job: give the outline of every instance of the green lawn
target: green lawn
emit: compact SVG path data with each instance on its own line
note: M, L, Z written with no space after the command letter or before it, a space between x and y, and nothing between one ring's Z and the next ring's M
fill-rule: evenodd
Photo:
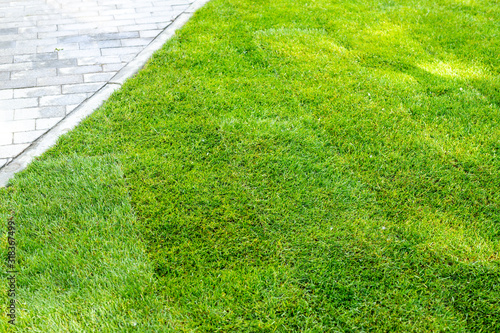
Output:
M434 1L238 0L212 0L152 58L144 70L124 85L107 103L12 181L12 186L0 192L0 213L4 222L13 215L17 225L18 282L18 331L47 332L175 332L491 332L500 331L500 11L497 1L447 0ZM5 290L0 299L5 309L8 301ZM1 326L8 327L4 309ZM7 237L2 238L5 258Z

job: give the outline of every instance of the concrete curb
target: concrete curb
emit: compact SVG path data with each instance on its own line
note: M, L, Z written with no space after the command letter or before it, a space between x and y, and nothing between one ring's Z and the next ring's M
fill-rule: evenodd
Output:
M8 185L10 179L17 173L23 170L37 157L41 155L50 148L55 145L59 137L75 128L80 122L91 114L97 109L111 96L113 92L120 88L126 80L130 78L143 68L152 55L164 45L166 41L173 37L176 31L184 25L192 16L194 12L206 4L210 0L196 0L194 3L178 16L148 45L131 61L113 77L97 92L83 102L62 120L34 142L26 149L9 163L0 169L0 188Z

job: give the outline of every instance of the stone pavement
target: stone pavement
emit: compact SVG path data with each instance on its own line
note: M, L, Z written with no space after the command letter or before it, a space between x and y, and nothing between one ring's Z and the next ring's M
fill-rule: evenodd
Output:
M139 69L137 64L123 73L122 69L130 63L177 19L191 8L201 0L0 0L0 171L28 147L100 90L116 76L132 75Z

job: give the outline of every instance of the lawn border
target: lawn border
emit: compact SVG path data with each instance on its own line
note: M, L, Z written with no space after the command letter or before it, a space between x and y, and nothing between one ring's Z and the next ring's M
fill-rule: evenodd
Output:
M59 137L75 128L79 123L91 114L97 109L111 96L113 92L120 88L126 80L130 78L143 68L152 55L164 45L166 41L173 37L176 31L180 28L193 16L194 12L211 0L195 0L185 11L178 16L149 44L131 61L126 65L99 90L83 102L69 114L53 127L35 141L26 149L9 163L0 169L0 188L5 187L9 184L10 179L17 173L25 169L31 162L35 158L41 155L50 148L55 145Z

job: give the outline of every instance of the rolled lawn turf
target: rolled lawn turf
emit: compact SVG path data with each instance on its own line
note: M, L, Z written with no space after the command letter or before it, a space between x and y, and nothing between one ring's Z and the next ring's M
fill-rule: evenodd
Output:
M80 126L13 180L12 186L0 192L2 220L13 217L18 227L18 331L51 332L71 331L204 332L427 332L500 332L500 126L500 8L495 1L442 1L212 0L152 58L148 65ZM2 292L1 304L8 304L7 293Z

